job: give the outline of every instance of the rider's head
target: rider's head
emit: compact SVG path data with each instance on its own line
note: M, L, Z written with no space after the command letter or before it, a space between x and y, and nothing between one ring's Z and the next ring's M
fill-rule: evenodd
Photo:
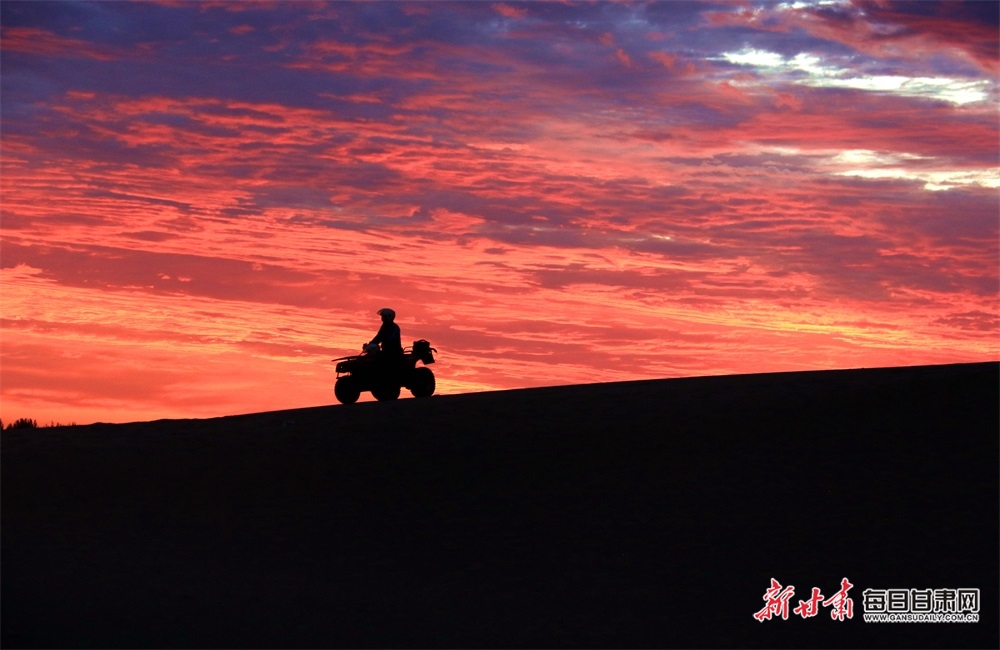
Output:
M395 317L395 313L393 309L387 308L383 308L376 313L382 317L383 322L392 322Z

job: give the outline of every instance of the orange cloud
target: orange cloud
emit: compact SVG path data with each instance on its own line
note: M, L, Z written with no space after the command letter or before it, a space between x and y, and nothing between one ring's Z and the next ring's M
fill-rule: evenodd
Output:
M708 51L702 9L678 5L663 19L658 5L546 5L513 28L501 6L457 5L439 13L386 3L330 6L241 5L239 12L182 4L139 7L155 14L160 27L122 36L35 26L46 45L27 45L22 31L4 64L45 71L5 77L0 189L3 198L1 416L85 422L215 415L332 403L332 358L356 351L379 324L373 310L389 304L398 312L405 339L427 338L439 349L438 386L444 392L688 375L983 360L997 357L996 122L988 103L953 106L922 99L769 81ZM215 36L228 58L169 37L169 17ZM94 52L134 53L121 59L61 54L75 39ZM658 24L686 11L693 15L683 25ZM782 38L765 20L754 34Z

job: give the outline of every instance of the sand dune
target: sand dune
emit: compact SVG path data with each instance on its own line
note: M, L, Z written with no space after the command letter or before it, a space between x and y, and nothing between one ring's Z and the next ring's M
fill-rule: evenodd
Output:
M2 444L2 643L11 647L998 647L1000 363L948 366L714 377L550 388L323 407L233 417L4 432ZM866 588L980 588L982 621L974 624L874 624L861 621L862 591ZM754 621L771 578L797 587L793 605L818 586L829 596L846 576L854 585L854 619L833 622L825 609L813 619Z

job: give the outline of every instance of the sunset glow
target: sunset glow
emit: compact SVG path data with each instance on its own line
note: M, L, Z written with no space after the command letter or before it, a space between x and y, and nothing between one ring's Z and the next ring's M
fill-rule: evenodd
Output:
M395 308L405 343L425 337L438 349L438 393L667 377L996 360L1000 354L998 247L998 3L825 1L610 3L2 2L2 22L2 202L0 417L81 423L211 416L333 404L334 357L355 353L379 329L378 308Z

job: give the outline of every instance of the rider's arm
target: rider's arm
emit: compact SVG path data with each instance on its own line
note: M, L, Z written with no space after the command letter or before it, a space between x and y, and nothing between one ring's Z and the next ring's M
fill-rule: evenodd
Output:
M369 344L381 344L385 340L386 336L387 324L383 323L374 338L370 342Z

